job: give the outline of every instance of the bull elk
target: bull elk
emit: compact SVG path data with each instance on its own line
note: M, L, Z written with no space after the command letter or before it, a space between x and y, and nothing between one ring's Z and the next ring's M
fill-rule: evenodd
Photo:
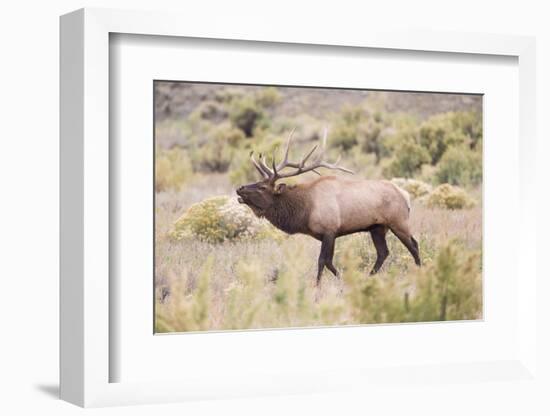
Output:
M278 182L279 180L303 174L310 171L319 174L319 168L344 171L353 175L352 171L338 165L340 158L334 163L324 161L327 133L325 128L321 146L316 145L298 162L289 162L289 151L294 130L289 134L283 160L277 165L273 156L271 169L264 155L256 161L251 151L250 160L262 177L261 181L239 187L237 191L239 202L245 204L259 217L264 217L279 229L289 234L302 233L321 241L321 249L318 261L317 286L320 284L322 272L326 266L336 277L338 272L333 263L333 255L336 238L358 232L370 232L377 254L371 274L377 273L390 253L386 241L386 235L389 229L401 241L411 254L417 266L421 264L418 244L411 234L409 225L410 201L408 193L389 181L353 179L335 176L323 176L314 180L294 185ZM306 164L311 157L311 164Z

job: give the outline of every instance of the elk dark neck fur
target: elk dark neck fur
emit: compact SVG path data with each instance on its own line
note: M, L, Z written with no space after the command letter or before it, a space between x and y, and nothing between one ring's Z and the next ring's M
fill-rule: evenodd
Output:
M276 227L289 234L302 233L307 233L310 209L309 195L298 185L289 188L279 195L275 196L273 205L265 211L265 217Z

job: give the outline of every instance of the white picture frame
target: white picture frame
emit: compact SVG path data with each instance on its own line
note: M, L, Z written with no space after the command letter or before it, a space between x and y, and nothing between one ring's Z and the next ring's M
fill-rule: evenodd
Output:
M333 391L409 383L413 379L429 385L435 381L459 380L476 384L485 379L520 383L526 380L537 383L536 345L535 258L536 228L534 186L532 182L535 166L535 43L533 38L502 35L412 32L366 30L327 35L322 27L306 31L290 27L283 31L277 24L236 28L223 20L210 25L177 14L91 9L83 9L61 17L61 356L61 398L81 406L97 406L178 401L197 399ZM179 381L111 382L110 365L119 358L110 348L110 312L113 308L109 280L111 263L109 257L110 222L109 208L110 172L113 168L109 153L109 36L114 33L312 45L330 45L337 47L373 48L463 54L503 55L517 58L519 70L519 199L519 227L522 231L517 242L519 283L517 295L518 323L517 352L504 359L457 364L424 365L420 362L413 368L332 369L323 379L317 372L296 372L283 368L277 376L235 381L234 374L220 374L215 377L190 378Z

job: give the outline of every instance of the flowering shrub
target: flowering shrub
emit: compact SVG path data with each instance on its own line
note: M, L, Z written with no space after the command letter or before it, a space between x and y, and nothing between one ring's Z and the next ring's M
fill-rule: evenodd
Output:
M192 205L176 222L170 236L177 240L188 238L197 238L202 241L210 243L222 243L226 241L238 241L242 240L271 238L278 239L282 238L284 234L265 220L257 218L246 206L238 203L236 199L225 196L216 196Z
M474 206L475 202L462 188L446 184L442 184L435 188L425 199L426 205L431 208L436 207L450 209L455 209L470 208Z
M422 197L429 194L432 190L432 186L422 181L413 179L401 178L392 178L391 182L408 192L412 198L417 198Z

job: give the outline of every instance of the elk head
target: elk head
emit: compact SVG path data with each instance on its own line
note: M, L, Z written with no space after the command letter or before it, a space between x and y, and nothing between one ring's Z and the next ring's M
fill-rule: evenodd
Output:
M337 165L340 159L333 163L329 163L323 160L326 147L327 129L325 128L321 146L313 160L309 165L306 163L319 147L318 143L307 153L303 156L300 162L292 162L288 160L289 152L295 128L290 133L288 137L283 160L278 164L276 164L274 155L272 159L272 168L269 167L265 156L260 154L259 162L255 160L253 152L250 153L250 160L262 177L261 181L239 187L236 192L239 196L238 201L249 206L258 217L264 216L265 211L272 207L278 197L279 199L290 187L283 183L275 183L280 179L296 176L306 172L312 171L320 176L318 168L324 168L338 170L353 174L353 172ZM284 168L293 168L293 171L282 172Z

